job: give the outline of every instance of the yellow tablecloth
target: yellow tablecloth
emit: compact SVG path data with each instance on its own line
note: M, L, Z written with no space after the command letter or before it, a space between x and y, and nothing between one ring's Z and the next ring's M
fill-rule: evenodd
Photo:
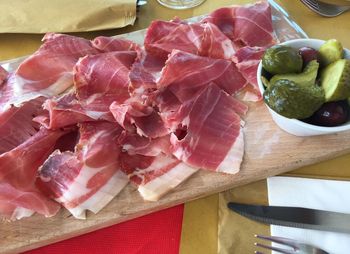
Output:
M194 253L211 254L217 252L218 195L214 195L209 197L195 201L186 204L185 209L180 253ZM345 47L350 47L350 39L349 35L350 27L350 12L336 18L329 19L321 17L311 12L298 1L281 0L277 2L283 6L294 20L303 28L310 37L325 39L336 38L340 40ZM134 26L120 29L76 34L87 38L92 38L99 35L112 35L124 33L140 29L146 28L153 19L163 19L168 20L175 16L182 18L187 18L207 13L221 6L233 4L241 4L251 2L250 0L219 0L221 1L208 0L203 4L193 9L180 11L172 10L166 8L160 5L154 0L149 0L147 5L141 8ZM22 34L0 34L0 61L9 59L29 54L33 52L40 46L42 35ZM307 167L294 171L288 174L332 178L336 179L345 178L350 179L350 171L348 167L350 164L350 155ZM261 233L268 233L268 227L260 225L256 223L237 216L237 221L235 231L236 233L233 237L237 238L237 247L233 248L234 253L253 253L254 249L253 244L252 235L258 231ZM262 181L237 188L231 191L239 201L263 203L267 201L266 185L265 181Z

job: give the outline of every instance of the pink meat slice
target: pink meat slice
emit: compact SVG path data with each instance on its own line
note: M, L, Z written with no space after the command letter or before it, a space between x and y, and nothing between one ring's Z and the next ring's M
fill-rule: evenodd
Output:
M88 112L83 108L76 97L75 93L72 91L54 98L48 99L43 103L43 107L47 112L43 114L36 116L33 121L37 122L49 129L57 129L83 122L89 121L93 121L94 119L88 116Z
M233 174L238 172L240 167L244 151L243 132L241 126L241 118L236 112L243 114L247 111L247 106L230 96L212 83L205 88L185 112L189 112L187 116L182 118L182 126L186 126L186 136L178 138L174 133L171 138L171 142L173 146L173 153L178 159L195 168L200 168L208 170Z
M129 90L133 96L144 97L153 92L156 88L156 83L160 76L161 71L165 64L165 60L164 59L146 52L145 50L140 50L136 59L130 70L129 79L130 79Z
M61 34L47 33L43 39L44 43L36 52L24 61L21 64L15 72L16 87L12 103L18 105L23 102L41 96L49 97L60 94L65 90L73 85L73 68L78 59L86 55L96 54L100 52L92 46L91 42L82 38Z
M276 40L273 31L271 15L271 9L267 1L262 1L257 3L248 5L228 7L222 8L215 11L208 15L202 22L209 22L214 24L238 46L257 46L266 47L275 44Z
M170 148L171 146L170 139L170 135L166 135L161 137L156 138L152 138L141 136L135 133L124 131L123 132L119 139L119 143L121 144L123 151L131 155L135 155L135 154L147 156L156 156L162 153L171 154Z
M140 46L132 41L126 39L114 37L98 36L100 37L96 37L92 42L92 45L97 49L102 52L121 51L136 51L140 50Z
M52 216L56 214L59 209L59 205L41 194L34 185L38 169L54 149L59 138L68 132L60 130L56 131L51 131L44 128L41 128L38 132L20 145L10 151L7 152L0 155L0 199L2 200L0 214L13 219L25 216L30 216L33 212L37 212L46 216ZM5 210L5 214L1 213ZM8 213L12 210L12 214Z
M81 105L86 111L89 117L97 120L102 119L109 120L113 119L109 111L109 108L112 102L122 103L130 97L128 89L129 85L129 75L130 69L136 57L136 52L132 51L121 51L119 52L110 52L81 58L74 68L74 82L77 97Z
M193 93L197 91L201 87L207 85L211 82L215 82L219 87L231 95L236 93L244 87L247 83L245 79L238 70L234 63L230 61L222 59L215 59L193 55L193 54L177 50L173 50L167 61L165 66L162 71L161 77L157 83L158 89L170 86L171 91L174 93L181 102L185 101L189 98L193 97Z
M176 21L153 21L147 31L144 44L147 51L152 54L164 59L175 49L199 55L222 59L231 59L231 58L235 52L234 45L230 39L218 29L215 25L211 24L192 23L192 24Z
M141 136L152 138L156 138L164 136L168 134L169 130L165 127L164 123L159 114L153 107L142 104L136 101L128 101L124 104L119 104L115 102L111 105L110 109L116 121L125 129L129 131L133 131L134 125L136 128L136 132Z
M183 182L197 171L197 169L193 168L178 160L174 156L168 155L162 153L155 157L139 155L130 155L127 153L122 153L121 160L122 169L128 176L132 182L138 186L138 190L145 201L156 201L171 190Z
M80 124L80 139L73 152L61 152L57 150L45 161L39 172L39 176L37 180L37 185L44 193L57 201L70 211L74 217L83 219L87 210L97 213L105 206L125 187L128 182L128 178L120 169L119 155L120 153L120 147L117 141L122 129L114 123L98 121L100 122L88 122Z
M264 53L265 49L260 47L251 47L247 46L238 50L234 56L234 60L238 69L249 83L249 84L244 90L244 95L243 100L248 101L258 101L262 99L262 96L260 92L258 87L257 78L256 74L259 63Z

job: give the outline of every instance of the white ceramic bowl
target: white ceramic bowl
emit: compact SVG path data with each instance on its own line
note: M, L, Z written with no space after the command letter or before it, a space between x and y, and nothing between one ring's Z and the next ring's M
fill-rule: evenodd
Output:
M325 127L309 124L296 119L290 119L283 116L277 113L273 110L265 103L273 119L278 126L285 131L291 134L298 136L309 136L322 135L340 132L350 130L350 121L342 125L334 127ZM294 48L298 49L305 46L314 48L315 49L319 49L320 47L325 41L317 39L298 39L294 40L290 40L280 44L281 45L287 45ZM264 87L261 80L262 62L260 61L257 72L257 77L259 89L262 95L264 92ZM345 53L345 58L350 58L350 52L348 49L344 49Z

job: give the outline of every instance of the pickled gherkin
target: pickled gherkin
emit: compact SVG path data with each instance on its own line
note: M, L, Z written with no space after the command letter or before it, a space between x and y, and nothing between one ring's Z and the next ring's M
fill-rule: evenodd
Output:
M298 85L293 81L285 79L281 79L270 85L265 91L263 95L265 101L269 107L279 114L288 118L303 119L310 117L311 115L321 107L324 102L324 92L322 88L316 85L307 87Z
M265 70L272 74L298 73L302 71L303 61L301 56L296 49L288 46L280 45L275 45L266 50L264 55L262 59L262 65Z

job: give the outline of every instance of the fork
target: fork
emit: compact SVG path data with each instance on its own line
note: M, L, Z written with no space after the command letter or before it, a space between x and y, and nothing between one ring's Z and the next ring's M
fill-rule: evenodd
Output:
M301 0L302 3L308 7L308 8L317 13L320 15L327 17L335 17L349 10L350 10L350 6L343 6L332 4L325 3L317 0Z
M284 249L270 246L259 243L254 243L255 246L275 251L279 253L288 254L329 254L329 253L321 249L314 246L296 241L291 239L273 236L269 236L255 235L256 238L273 242L290 247L290 249ZM263 254L262 252L256 251L255 250L255 254Z

